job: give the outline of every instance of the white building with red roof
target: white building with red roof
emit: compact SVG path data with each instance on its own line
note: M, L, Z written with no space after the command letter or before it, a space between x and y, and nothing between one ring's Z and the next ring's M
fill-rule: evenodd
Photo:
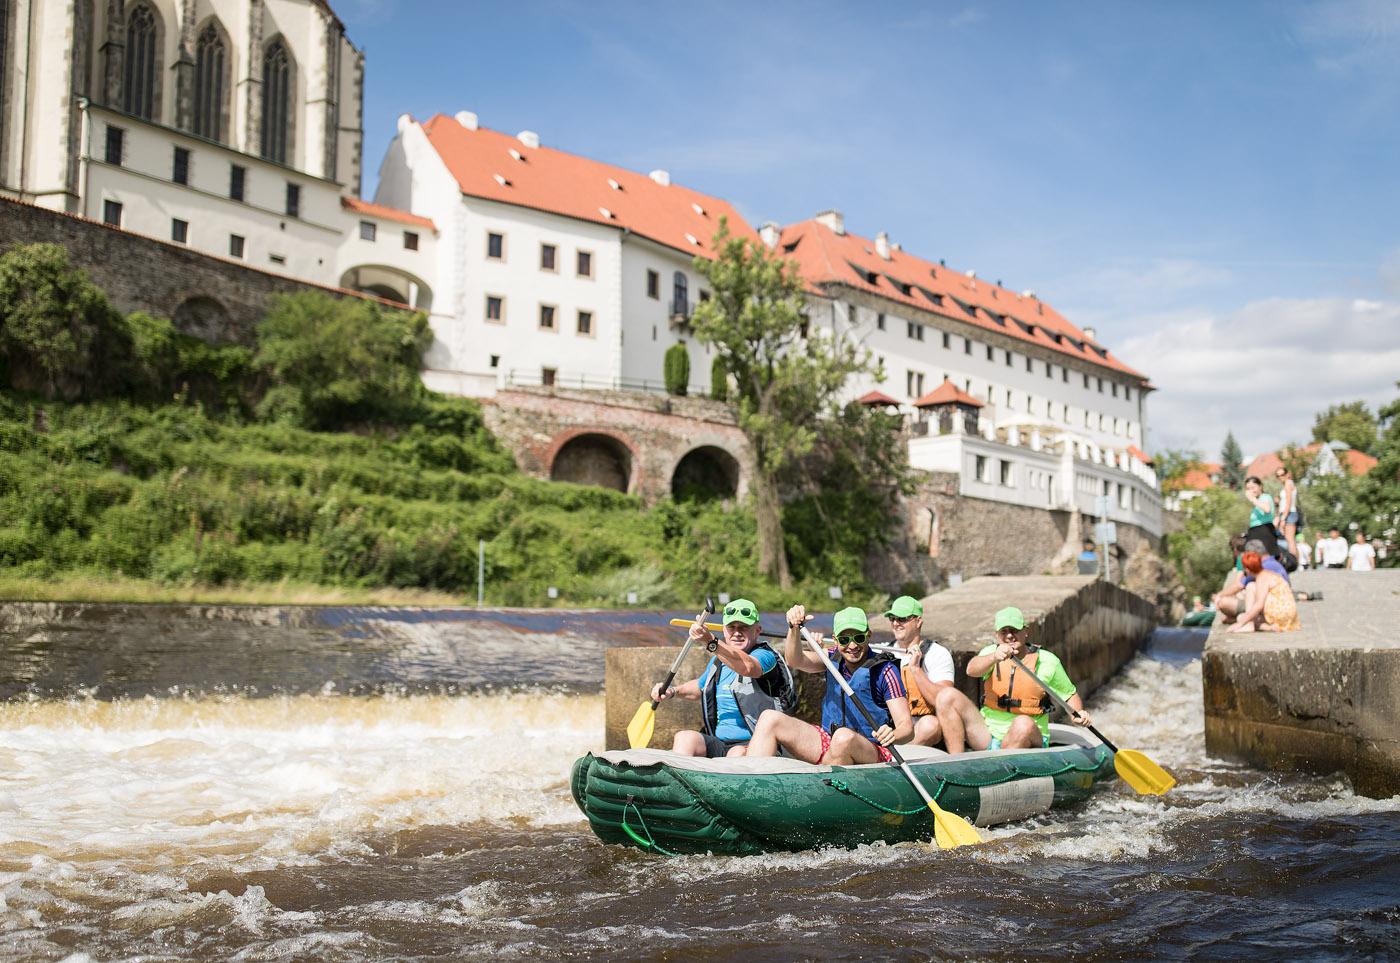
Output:
M708 296L693 265L695 256L710 256L710 242L722 216L734 232L753 235L752 229L727 202L673 183L665 170L642 174L543 145L535 132L508 134L481 126L476 115L465 111L450 117L440 114L422 123L404 115L381 167L377 201L430 218L440 227L434 315L435 342L424 378L432 388L464 394L489 394L503 384L541 384L574 387L659 389L663 383L663 355L671 345L685 340L691 353L691 383L696 392L709 389L710 353L688 336L687 321L699 300Z

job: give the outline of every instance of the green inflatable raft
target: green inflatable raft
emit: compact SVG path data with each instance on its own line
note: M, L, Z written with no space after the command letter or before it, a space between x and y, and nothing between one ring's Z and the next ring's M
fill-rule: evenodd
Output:
M816 766L788 759L699 759L648 749L591 753L575 761L571 781L572 795L600 839L666 855L705 853L744 855L773 851L795 851L825 846L851 846L875 841L900 842L932 838L933 816L899 769L884 764L843 767ZM924 747L900 747L911 767L941 806L981 826L1008 822L1077 803L1089 796L1097 783L1115 778L1112 753L1089 733L1071 726L1052 725L1050 749L966 753L955 756Z

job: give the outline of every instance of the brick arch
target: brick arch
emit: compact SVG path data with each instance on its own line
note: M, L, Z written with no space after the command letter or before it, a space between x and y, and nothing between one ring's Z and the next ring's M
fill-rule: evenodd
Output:
M745 491L748 480L744 472L744 463L740 455L713 439L708 439L685 448L671 463L667 475L672 496L676 497L683 494L677 487L698 483L703 485L707 482L716 489L715 493L723 497L741 496Z
M584 484L595 484L629 493L636 491L641 461L637 445L626 433L595 427L581 427L566 430L554 436L544 459L544 467L550 480ZM610 453L616 460L615 466L609 466L606 459ZM577 457L571 460L568 456L569 451Z

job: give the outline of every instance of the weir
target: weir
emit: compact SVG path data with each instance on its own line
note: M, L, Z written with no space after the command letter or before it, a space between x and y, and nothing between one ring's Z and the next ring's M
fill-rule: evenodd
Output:
M1400 569L1383 569L1370 572L1335 570L1295 573L1292 584L1296 590L1323 593L1323 600L1299 603L1301 630L1288 633L1229 633L1219 624L1212 631L1203 655L1203 691L1207 751L1280 771L1346 772L1357 792L1381 799L1400 793L1400 643L1394 628L1400 621Z
M924 599L924 637L938 640L953 652L958 686L975 699L976 683L965 676L966 663L984 646L994 641L993 617L996 610L1009 605L1019 606L1032 624L1031 643L1046 646L1060 656L1082 694L1089 695L1131 658L1158 622L1151 603L1109 582L1086 576L988 577L974 579ZM626 726L654 684L663 680L684 638L684 629L675 628L673 645L662 647L609 648L606 653L606 748L627 749ZM651 747L669 749L675 730L698 727L699 703L673 699L658 707ZM802 695L796 715L817 722L825 677L795 673ZM710 655L693 649L677 673L677 682L699 677ZM886 619L872 614L871 628L878 643L892 640ZM764 615L764 631L785 632L782 615ZM832 612L818 612L814 625L824 633L830 632ZM770 639L769 643L781 652L782 641Z

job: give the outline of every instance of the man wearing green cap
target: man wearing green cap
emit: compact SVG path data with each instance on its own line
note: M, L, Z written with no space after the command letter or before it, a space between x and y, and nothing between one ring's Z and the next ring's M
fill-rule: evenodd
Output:
M1048 717L1052 703L1041 687L1010 660L1013 655L1074 709L1072 720L1078 726L1088 725L1091 721L1074 686L1057 657L1046 649L1027 645L1028 631L1023 613L1016 607L1005 607L995 614L997 642L983 648L967 665L968 676L981 679L982 705L978 714L964 713L945 719L945 737L953 753L953 742L962 743L965 732L966 745L975 750L1049 747ZM948 730L959 727L965 731L955 733Z
M672 750L683 755L712 757L744 755L759 717L768 709L785 714L796 702L791 675L779 655L760 639L759 613L755 604L746 598L728 602L723 611L723 638L713 637L700 618L688 630L697 645L704 645L713 655L700 678L662 690L659 684L653 688L652 699L659 702L675 696L702 702L702 730L679 730L674 737Z
M942 740L942 729L936 707L936 700L943 690L952 688L955 675L954 663L950 652L937 641L922 639L922 604L911 596L906 595L895 599L884 614L889 622L897 645L903 652L899 657L903 683L907 693L914 722L912 743L933 747Z
M893 758L887 747L892 743L907 740L914 730L908 700L895 660L873 654L869 646L870 633L865 612L853 606L836 613L833 626L836 647L827 653L875 722L873 730L859 710L836 682L828 677L822 704L822 724L816 726L772 710L761 715L748 749L748 756L775 756L781 748L787 755L813 764L848 765L888 762ZM803 605L795 605L787 612L788 630L784 653L790 667L807 673L826 673L822 659L804 649L799 630L809 618Z

